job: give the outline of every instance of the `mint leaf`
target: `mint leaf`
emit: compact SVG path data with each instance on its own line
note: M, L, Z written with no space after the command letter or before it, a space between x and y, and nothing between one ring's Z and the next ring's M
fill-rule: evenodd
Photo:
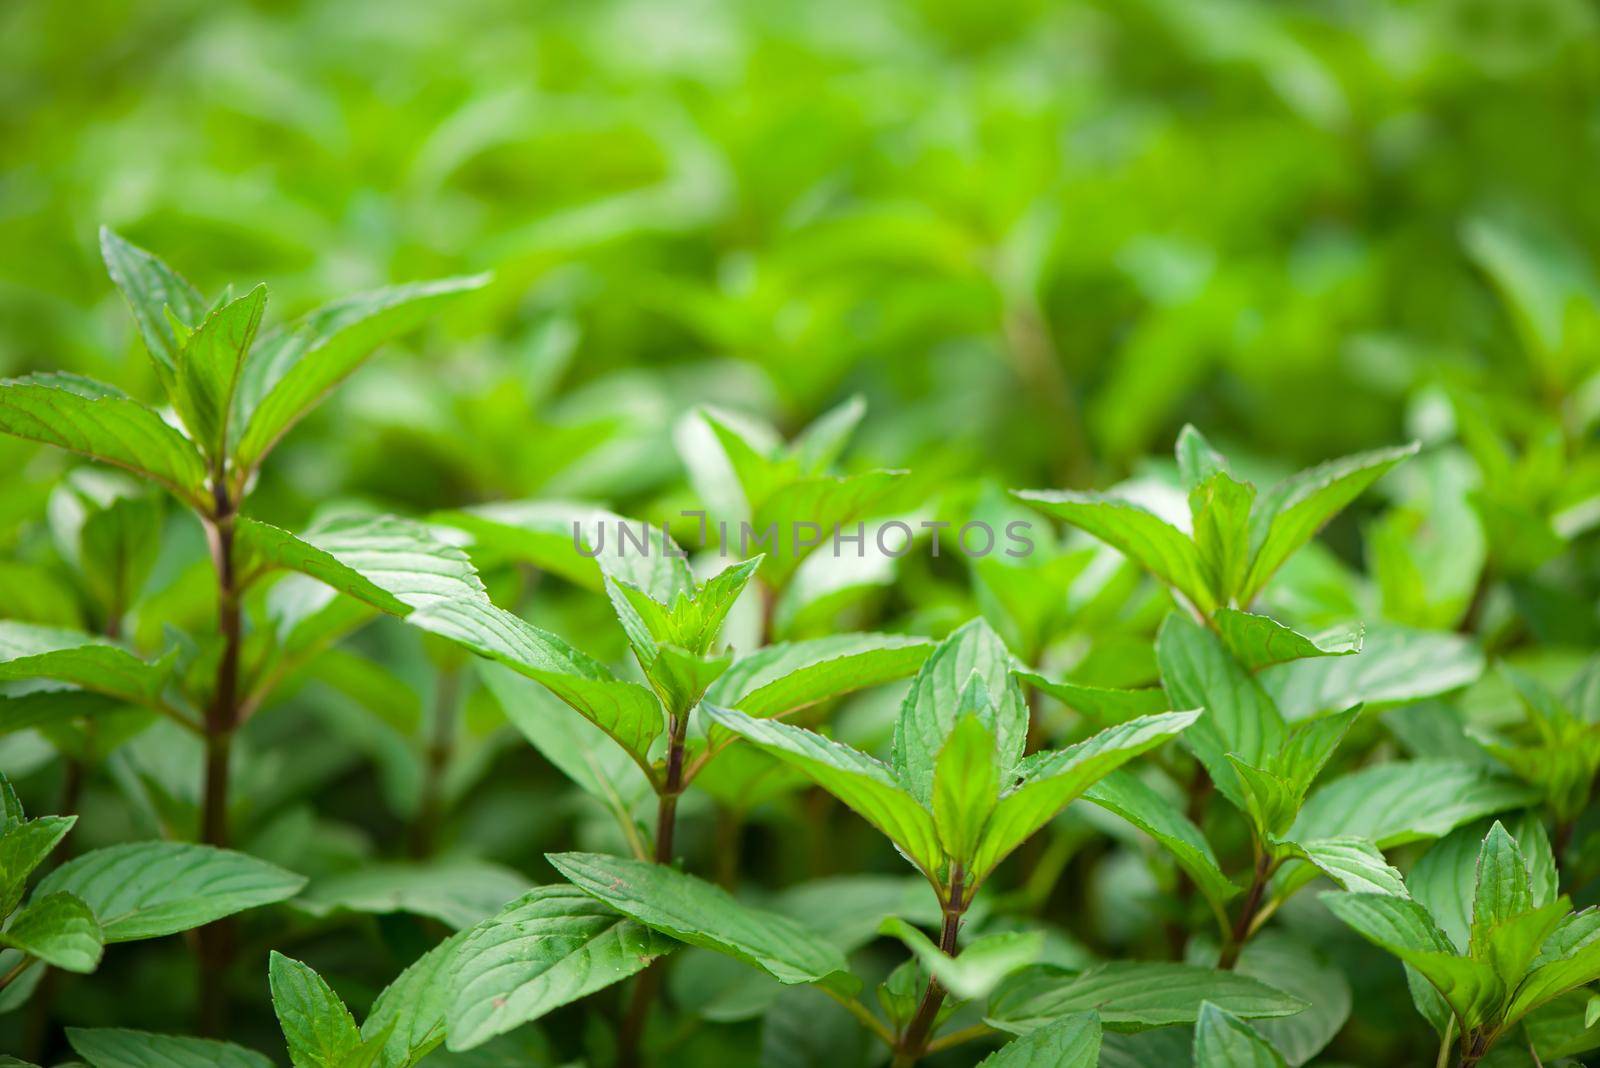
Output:
M40 374L0 381L0 432L54 446L133 472L158 484L191 507L203 511L211 505L205 463L193 444L151 409L113 388L75 374Z
M8 926L0 935L0 944L19 950L48 964L70 972L86 973L94 971L102 956L104 942L100 927L88 906L72 893L56 892L35 897L27 906L12 917Z
M198 324L207 313L206 302L191 284L156 256L128 242L103 225L99 233L101 254L110 277L122 293L135 319L147 350L165 383L173 383L178 368L180 344L167 317L167 308L185 325Z
M239 377L259 327L266 301L265 285L258 285L248 295L220 306L205 317L184 342L178 356L176 386L172 391L172 399L191 435L217 471L221 469L227 455L230 436L230 417Z
M964 1001L986 998L1004 979L1036 961L1044 948L1043 932L1001 932L984 936L970 942L954 957L947 955L921 931L898 917L884 918L879 929L880 933L898 938L910 949L923 967L953 996Z
M40 895L64 891L77 895L94 911L108 943L158 937L197 927L238 912L287 899L300 891L306 879L247 854L200 845L154 841L122 844L95 850L66 862L43 879L35 892Z
M812 931L785 916L744 906L719 887L660 864L588 853L551 854L546 858L579 889L644 925L690 944L722 952L760 968L784 984L820 982L847 990L856 985L843 954Z
M980 1063L978 1068L1094 1068L1099 1062L1101 1043L1101 1027L1098 1017L1091 1012L1071 1016L1036 1030L1024 1037L1015 1039Z
M1028 1035L1068 1014L1095 1011L1106 1030L1129 1032L1196 1022L1203 1004L1210 1002L1240 1017L1250 1019L1289 1016L1304 1010L1306 1003L1257 980L1239 974L1176 963L1127 961L1099 964L1077 973L1042 967L1020 976L992 999L986 1021L999 1030Z
M1364 631L1362 627L1339 628L1328 634L1308 637L1266 616L1224 608L1218 610L1213 619L1217 630L1231 653L1248 669L1253 671L1279 663L1308 658L1330 656L1346 656L1361 652Z
M1193 1052L1194 1068L1288 1068L1285 1060L1273 1047L1245 1022L1207 1001L1202 1005L1196 1025Z
M231 1043L195 1038L154 1034L129 1030L106 1028L68 1028L66 1032L73 1049L93 1068L273 1068L273 1062L263 1055Z
M448 1047L453 1050L469 1050L581 997L629 977L672 949L676 943L633 921L574 886L539 887L460 935L449 971L453 996L448 1011Z
M243 426L234 455L240 473L252 472L281 437L384 342L423 323L444 303L488 283L488 275L481 275L396 286L338 300L277 331L261 343L245 367L239 389L237 417Z
M306 965L274 951L270 954L269 977L273 1007L287 1043L293 1068L342 1068L346 1059L362 1045L361 1035L353 1017L340 998L316 972Z
M150 664L107 639L78 631L0 620L0 680L52 679L136 703L147 703L158 697L168 681L173 664L168 657Z

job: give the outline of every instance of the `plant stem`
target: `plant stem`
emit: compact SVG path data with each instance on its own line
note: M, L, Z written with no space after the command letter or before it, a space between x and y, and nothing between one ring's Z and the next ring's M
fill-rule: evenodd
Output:
M441 666L437 673L431 737L426 753L425 773L417 815L412 826L410 850L413 857L424 858L434 853L443 807L443 781L454 754L457 713L461 681L459 671Z
M208 845L225 848L229 843L228 804L232 738L238 723L238 683L242 638L240 596L234 549L234 507L221 478L214 478L214 511L203 517L217 577L218 599L218 631L223 643L211 701L206 709L204 722L206 761L202 803L201 840ZM199 1025L203 1034L213 1035L222 1033L225 1013L223 974L232 956L233 930L228 921L217 921L200 929L197 936L199 975Z
M1253 930L1253 922L1262 900L1273 867L1266 850L1258 850L1252 882L1230 936L1220 955L1218 965L1223 970L1232 969L1236 963L1240 952Z
M927 1051L940 1008L945 998L945 991L936 978L930 977L917 1010L896 1044L892 1068L911 1068ZM953 957L959 953L957 939L965 906L963 899L965 873L958 865L953 868L950 894L944 908L944 918L939 947L946 955Z
M665 778L658 792L658 809L654 859L657 864L671 864L673 857L677 802L684 788L684 767L685 745L689 717L688 710L671 714L669 725L669 742ZM619 1035L617 1068L638 1068L639 1050L651 1008L660 987L663 958L649 965L637 980Z

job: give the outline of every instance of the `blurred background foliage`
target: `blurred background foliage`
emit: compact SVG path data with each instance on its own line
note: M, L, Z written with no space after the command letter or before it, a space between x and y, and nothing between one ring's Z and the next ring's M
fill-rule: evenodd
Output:
M101 222L160 254L209 294L266 280L278 322L336 295L397 281L492 269L494 284L369 365L278 451L252 509L295 530L329 505L424 515L501 500L571 497L662 520L700 503L684 416L707 402L765 417L786 438L856 394L868 408L842 468L909 467L912 501L947 517L1012 515L1000 487L1167 486L1173 434L1192 421L1260 482L1330 456L1416 437L1426 448L1266 591L1273 613L1316 626L1352 619L1466 633L1558 681L1599 638L1600 525L1600 196L1600 12L1590 0L1236 0L803 2L414 0L238 3L14 0L0 7L0 374L79 369L149 399L159 392L95 246ZM473 671L399 626L378 624L285 699L287 714L250 723L242 792L248 848L313 875L344 872L437 835L458 853L546 876L539 853L562 840L609 848L603 811L541 803L558 779L514 736ZM940 633L981 609L1022 656L1107 686L1147 683L1163 595L1076 540L1031 563L1074 597L1041 607L999 569L912 556L864 609L831 587L788 621L791 634L825 633L843 604L853 625ZM0 617L93 626L71 572L60 473L73 460L0 439ZM125 745L78 832L85 846L181 822L190 751L159 724ZM169 516L134 623L136 641L159 648L168 623L207 625L213 597L198 528ZM1370 743L1416 753L1458 743L1460 717L1493 727L1520 721L1509 687L1489 676L1446 712L1436 701ZM776 823L807 838L812 875L896 862L842 836L846 820L797 801ZM531 590L540 623L621 657L603 599L558 584ZM0 754L44 812L56 748L94 762L127 735L106 739L6 737ZM74 982L73 1018L118 1022L115 990L184 973L180 955L123 956L115 981ZM1120 862L1104 864L1081 905L1113 944L1151 926ZM1343 1041L1346 1056L1374 1065L1414 1021L1390 982ZM394 973L315 920L319 964L351 998ZM841 733L881 741L892 695L846 708ZM386 917L379 936L403 965L437 932ZM701 810L688 849L709 857L722 822ZM490 575L514 604L538 578L509 566ZM158 1005L142 1027L185 1027L185 1007ZM452 741L442 770L431 763L445 707ZM800 867L753 840L751 865Z

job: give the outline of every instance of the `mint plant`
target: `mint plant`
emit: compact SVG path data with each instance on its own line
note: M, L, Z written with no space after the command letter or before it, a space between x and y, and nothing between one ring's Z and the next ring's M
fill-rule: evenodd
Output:
M0 383L0 431L74 452L153 482L192 512L204 529L216 578L216 628L197 655L210 666L210 677L176 700L167 696L175 655L150 662L84 633L13 626L4 641L6 676L45 678L155 709L202 737L206 753L196 836L211 846L228 845L232 741L251 696L246 691L244 599L253 585L301 546L289 534L241 514L264 459L287 433L386 338L415 325L444 301L484 283L479 277L403 286L335 302L259 338L267 296L263 285L237 298L230 288L211 301L158 258L103 229L100 248L108 271L127 301L175 421L107 384L66 373L36 375ZM104 604L105 629L115 636L137 577L139 553L149 553L151 522L129 531L135 520L124 508L104 511L81 529ZM228 931L213 926L202 935L198 948L208 1027L221 1025L220 975L230 955ZM131 560L119 565L107 539L119 540Z

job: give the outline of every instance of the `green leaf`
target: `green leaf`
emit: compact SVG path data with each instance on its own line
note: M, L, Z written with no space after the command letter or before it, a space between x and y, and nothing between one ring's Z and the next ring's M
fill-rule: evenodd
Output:
M1460 952L1466 952L1469 944L1473 898L1477 880L1479 855L1489 828L1482 822L1461 826L1431 845L1412 865L1405 879L1412 896L1426 907ZM1557 876L1540 817L1537 812L1528 812L1512 820L1513 835L1521 847L1526 862L1535 905L1546 905L1557 898Z
M986 824L997 803L1000 792L1000 768L994 735L976 715L968 713L957 723L937 757L933 785L932 809L936 828L946 856L965 867L975 855Z
M205 464L195 447L178 431L164 421L158 413L112 388L74 374L40 374L0 381L0 432L47 444L117 466L154 481L193 508L205 510L210 505Z
M1459 825L1492 814L1536 803L1539 795L1529 787L1477 765L1453 760L1423 760L1375 765L1331 781L1310 795L1288 835L1297 841L1356 835L1384 849L1410 842L1443 836Z
M299 537L249 517L239 517L236 536L242 569L260 574L277 568L299 572L386 613L403 616L439 601L488 600L488 594L464 552L439 540L423 524L393 516L339 518L316 525Z
M346 1058L362 1046L361 1034L353 1017L340 998L316 972L304 964L272 950L269 961L269 980L273 1007L288 1046L291 1061L295 1068L341 1068Z
M29 875L42 864L74 825L77 817L48 816L30 820L21 820L18 806L18 816L5 822L0 829L0 917L8 916L22 900ZM9 784L0 776L6 794L14 801L15 797Z
M452 995L451 983L457 951L467 932L460 932L436 946L409 966L379 993L361 1029L365 1049L381 1041L375 1064L382 1068L410 1068L445 1040L446 1017Z
M547 859L578 888L640 923L688 943L724 953L760 968L784 984L819 982L849 990L855 983L843 954L812 931L783 915L746 907L717 886L665 866L637 860L585 853L548 854Z
M488 602L488 600L440 600L407 616L408 623L450 640L537 681L612 737L643 767L648 769L650 745L664 730L664 715L657 699L646 687L616 678L607 668L557 637Z
M1222 871L1211 846L1200 829L1174 805L1127 769L1114 772L1085 790L1084 798L1127 820L1167 849L1201 892L1218 910L1239 892L1239 887Z
M1408 896L1407 888L1398 870L1388 864L1382 853L1368 839L1352 836L1342 836L1307 841L1282 843L1292 854L1299 857L1347 891L1366 893L1383 893L1403 897ZM1278 893L1286 896L1311 879L1311 873L1294 870L1284 876Z
M1165 691L1158 687L1138 689L1120 689L1082 685L1065 681L1055 681L1035 672L1024 670L1016 672L1019 678L1103 726L1124 722L1138 716L1153 714L1169 710L1170 705Z
M1386 894L1328 892L1320 898L1333 914L1369 941L1409 964L1437 990L1466 1028L1477 1027L1494 1015L1505 995L1505 987L1490 965L1460 957L1428 912L1415 901Z
M903 850L909 860L932 878L941 865L942 853L932 813L907 792L887 766L872 757L810 731L775 720L756 720L741 712L706 705L701 708L713 722L728 729L792 765L882 832Z
M1207 582L1219 602L1226 603L1234 598L1243 582L1250 563L1250 513L1256 494L1252 484L1238 482L1225 472L1216 472L1189 493L1194 541L1200 560L1207 573Z
M1527 866L1519 848L1501 823L1496 820L1484 840L1479 854L1469 935L1469 947L1474 956L1485 954L1491 932L1516 917L1533 910L1532 889Z
M1198 611L1209 616L1219 604L1207 580L1207 569L1194 542L1184 533L1137 504L1102 495L1067 491L1019 491L1014 495L1042 511L1074 525L1121 551L1187 599Z
M1250 1019L1289 1016L1307 1007L1303 1001L1256 980L1239 974L1178 963L1121 961L1101 964L1075 974L1045 967L1019 977L992 998L986 1022L1002 1031L1028 1035L1068 1014L1095 1011L1108 1031L1130 1032L1196 1022L1203 1003L1211 1002L1237 1016Z
M673 948L674 942L628 919L574 886L539 887L461 935L449 970L452 995L448 1015L448 1048L467 1051L586 995L627 978Z
M773 644L737 660L708 690L707 700L718 706L736 708L756 718L783 716L850 692L884 684L914 673L936 647L926 640L887 634L841 634L812 640Z
M1508 1023L1513 1022L1564 993L1600 979L1600 910L1591 908L1565 917L1545 941L1528 974L1517 989L1505 1013Z
M1361 702L1368 705L1407 702L1446 693L1475 682L1483 672L1484 656L1472 641L1460 635L1410 630L1389 626L1367 629L1359 655L1300 660L1265 668L1259 676L1262 684L1288 720L1304 719L1319 712L1344 709Z
M1000 799L986 829L969 875L970 885L978 886L997 864L1087 788L1127 762L1183 732L1199 718L1199 712L1175 712L1139 718L1110 728L1064 750L1038 752L1019 763L1012 774L1015 783Z
M219 307L206 316L182 346L177 365L176 385L171 397L191 435L217 469L228 452L233 401L239 378L262 318L266 300L266 287L260 284L247 295Z
M1295 551L1311 540L1322 526L1395 465L1418 451L1418 443L1377 450L1336 459L1291 476L1261 496L1252 517L1253 560L1238 599L1240 604L1250 604L1272 576Z
M92 1068L273 1068L272 1060L262 1055L234 1044L203 1039L108 1028L66 1028L67 1037L73 1048Z
M1306 658L1350 655L1361 652L1364 630L1360 625L1336 629L1330 633L1314 637L1303 635L1269 617L1222 607L1214 616L1215 626L1227 648L1239 662L1252 671L1280 663Z
M530 881L512 870L491 863L463 858L442 858L423 863L368 863L354 870L314 880L294 904L322 915L341 910L378 914L405 913L429 917L458 930L482 920L527 890Z
M1092 1012L1070 1016L1040 1028L1025 1037L1015 1039L980 1063L978 1068L1095 1068L1099 1061L1101 1042L1101 1027L1098 1017Z
M1185 424L1180 430L1175 443L1175 453L1180 475L1186 490L1192 491L1217 474L1227 472L1229 468L1226 458L1214 448L1199 430L1191 424Z
M1282 717L1255 677L1230 655L1217 635L1176 611L1167 615L1157 635L1156 654L1164 687L1173 706L1204 709L1200 721L1185 740L1205 766L1220 792L1241 809L1246 805L1238 774L1228 759L1230 755L1251 766L1264 767L1280 748L1286 730Z
M904 472L876 469L851 476L810 475L780 486L753 508L751 524L756 534L750 548L760 547L764 555L762 566L767 582L775 589L782 589L794 575L801 562L821 545L830 544L835 532L853 536L851 525L870 516L899 488ZM864 533L867 539L874 537L870 529Z
M126 241L107 227L102 226L99 233L101 253L110 278L121 291L136 321L146 348L165 382L171 383L177 371L180 344L167 317L167 308L185 325L198 324L207 313L206 302L194 287L156 256Z
M1193 1057L1195 1068L1288 1068L1286 1061L1273 1047L1245 1022L1207 1001L1201 1006L1195 1031Z
M488 282L486 274L396 286L338 300L317 310L264 340L246 366L239 392L243 427L236 449L236 462L241 472L252 472L262 459L293 426L342 380L350 375L380 344L421 324L443 304Z
M999 765L1003 772L1012 768L1023 755L1030 717L1018 684L1011 675L1012 657L988 622L976 618L954 631L932 652L917 673L903 701L895 727L893 760L898 779L924 805L931 804L936 759L959 718L961 696L975 675L987 691L993 719Z
M84 900L99 920L107 943L158 937L187 930L239 912L286 899L301 891L305 878L243 853L184 843L151 841L121 844L94 850L66 862L43 879L35 893L71 892Z
M986 997L1006 978L1037 960L1044 947L1043 932L1002 932L981 937L969 943L954 958L945 953L920 930L898 917L885 917L879 929L880 933L898 938L915 954L917 961L951 994L959 1000L974 1000Z
M165 686L173 666L170 657L149 664L105 638L77 631L9 621L0 621L0 680L49 678L136 703L147 703L158 697Z
M103 939L99 925L89 907L71 893L58 892L36 896L26 907L12 917L9 925L0 935L0 943L28 954L48 964L70 972L87 973L96 970L103 952Z

